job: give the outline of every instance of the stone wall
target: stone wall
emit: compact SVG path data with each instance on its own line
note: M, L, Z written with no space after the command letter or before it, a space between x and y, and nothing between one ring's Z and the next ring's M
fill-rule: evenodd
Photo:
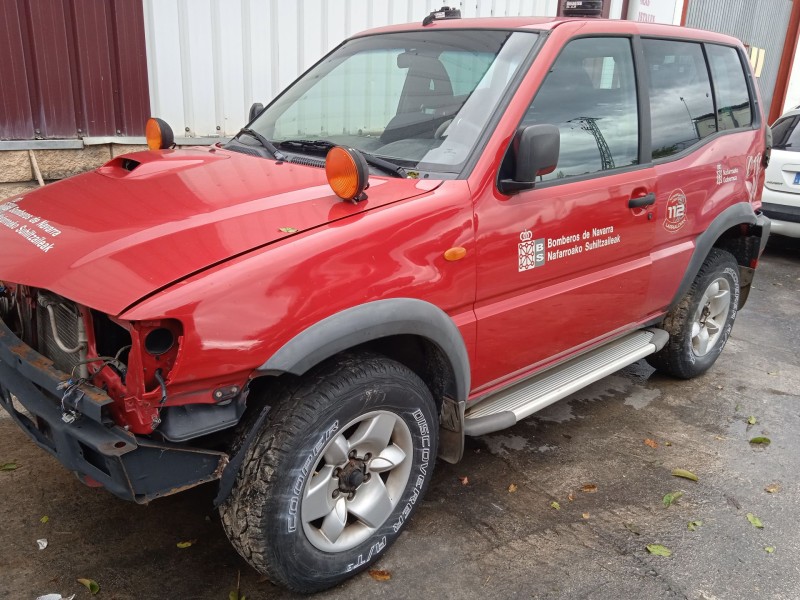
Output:
M45 181L61 179L99 167L112 158L122 154L147 149L145 145L104 144L98 145L86 146L82 149L36 150L32 151L38 164L42 176ZM17 184L30 182L36 179L28 150L8 150L0 152L0 184Z
M16 183L0 183L0 202L6 199L22 195L40 186L35 182L30 182L20 183L14 182Z

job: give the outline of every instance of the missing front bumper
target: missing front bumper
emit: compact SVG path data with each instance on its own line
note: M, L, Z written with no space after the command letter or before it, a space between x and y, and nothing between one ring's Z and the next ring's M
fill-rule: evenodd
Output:
M229 461L226 453L159 442L134 435L117 426L103 421L102 407L112 401L102 391L85 385L82 401L77 408L85 414L72 423L63 422L58 385L68 379L68 375L54 368L52 362L34 351L19 339L0 321L0 404L35 443L50 453L85 483L97 482L114 494L124 499L142 503L218 479ZM24 410L18 410L12 401L12 393Z

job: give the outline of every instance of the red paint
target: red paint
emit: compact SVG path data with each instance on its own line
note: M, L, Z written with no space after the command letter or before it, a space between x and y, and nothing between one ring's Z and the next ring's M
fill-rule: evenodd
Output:
M371 176L367 200L356 204L341 202L327 185L324 169L275 162L213 148L142 152L124 157L140 164L131 172L120 157L96 171L51 185L17 201L18 207L58 229L47 252L1 226L0 280L43 288L110 315L130 331L133 342L126 385L107 377L115 419L137 433L149 433L161 394L153 371L161 367L167 378L170 405L213 402L212 392L222 386L244 386L255 370L294 336L330 315L373 300L396 297L420 298L447 311L461 332L472 364L472 398L663 315L674 296L699 234L731 203L751 200L757 208L764 170L750 174L748 158L763 151L764 129L721 136L679 160L505 196L495 186L500 163L519 122L548 68L530 70L467 179L435 182ZM496 19L471 21L470 27L526 27L552 30L536 65L550 65L562 47L575 35L645 33L731 43L732 39L718 34L625 22ZM141 341L150 329L172 323L180 343L174 352L156 360L141 352ZM567 240L543 251L557 253L541 266L520 270L519 246L539 239ZM740 173L736 183L716 185L718 161ZM627 207L629 200L653 193L657 203L644 209ZM448 262L444 252L457 246L466 250L462 260ZM437 21L429 29L466 27L467 21ZM574 246L583 250L575 255L557 255ZM669 208L679 204L686 208L682 218ZM669 202L680 189L686 202ZM393 26L382 31L399 31L412 26Z
M79 479L87 486L93 488L100 488L104 487L103 484L97 481L91 477L87 475L79 475Z
M688 15L689 3L690 0L683 0L683 4L681 20L681 26L685 27L686 25Z
M58 225L61 234L51 238L54 247L43 253L21 236L11 236L3 242L4 276L8 281L26 281L32 286L50 289L57 286L61 295L114 316L148 294L201 269L290 235L279 230L288 226L301 231L400 199L421 194L414 180L374 179L366 201L356 205L344 203L331 192L322 169L268 161L218 149L197 148L184 150L147 151L126 156L142 163L132 173L122 168L120 158L97 170L49 185L36 193L28 194L19 204L24 211ZM108 280L125 282L109 287Z
M0 74L0 139L75 138L86 136L143 135L143 121L150 115L142 0L94 0L90 2L26 0L5 0L0 6Z

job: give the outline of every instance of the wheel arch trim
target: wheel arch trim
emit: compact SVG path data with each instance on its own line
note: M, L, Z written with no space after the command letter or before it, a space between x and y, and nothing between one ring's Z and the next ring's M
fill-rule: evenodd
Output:
M706 230L697 237L694 250L677 291L669 306L669 311L678 304L687 292L709 252L715 245L723 233L734 226L745 224L762 228L760 250L763 251L769 232L769 221L755 213L751 205L745 201L730 206L718 215L710 224Z
M280 348L269 359L256 369L257 375L277 375L285 373L301 375L323 361L339 353L368 342L395 335L412 335L424 338L436 344L450 361L454 376L452 393L457 401L466 400L470 389L470 367L465 342L453 320L442 310L433 304L414 298L393 298L374 301L352 307L329 316L297 334Z

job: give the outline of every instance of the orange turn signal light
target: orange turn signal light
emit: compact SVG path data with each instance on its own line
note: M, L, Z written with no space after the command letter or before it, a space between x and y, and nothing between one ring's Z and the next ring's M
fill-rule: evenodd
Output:
M456 261L460 260L466 256L467 250L463 247L457 246L449 249L444 252L444 258L448 261Z
M341 146L333 146L326 155L325 170L329 185L337 196L344 200L355 202L366 199L364 191L368 186L368 168L365 158L358 150Z
M170 126L162 119L152 117L147 120L145 130L147 145L150 150L156 150L170 148L174 145L174 134Z

